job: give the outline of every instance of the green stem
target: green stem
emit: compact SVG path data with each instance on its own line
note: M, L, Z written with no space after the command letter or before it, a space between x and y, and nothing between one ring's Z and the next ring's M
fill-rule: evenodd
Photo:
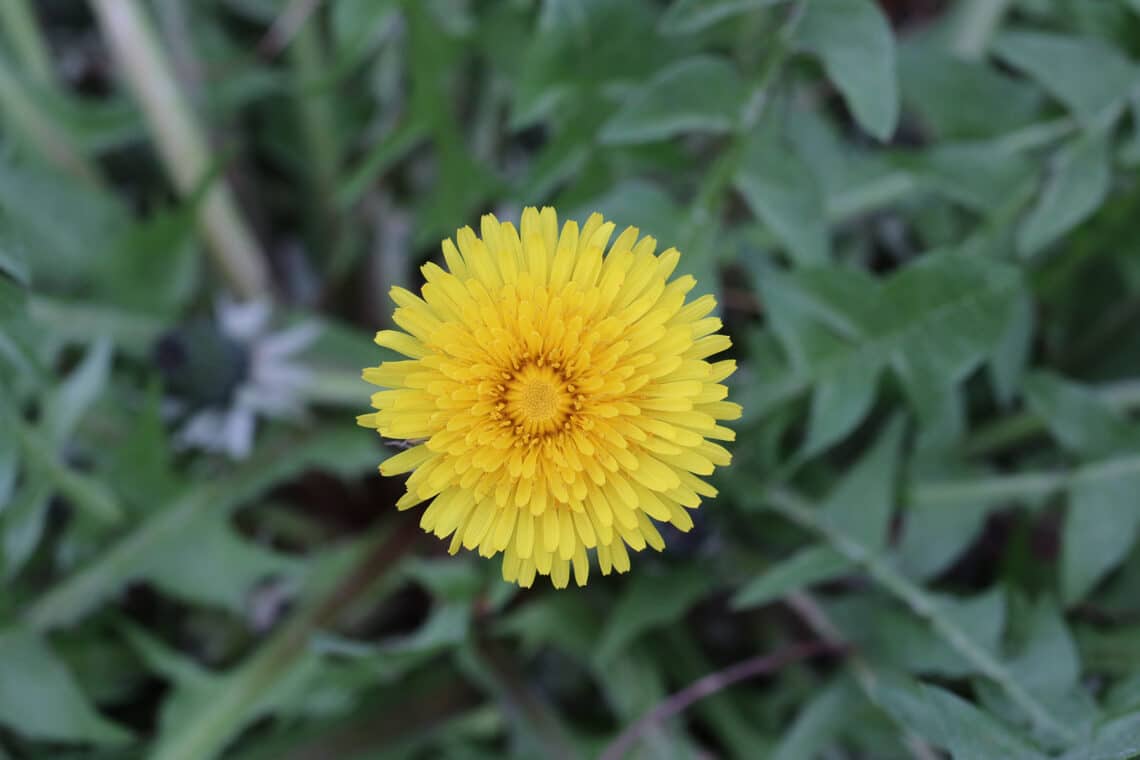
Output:
M311 21L298 29L288 50L288 56L293 73L297 114L300 128L313 169L311 195L317 214L318 239L331 248L335 239L333 232L336 215L335 192L339 183L340 143L334 105L328 94L328 85L325 74L326 64L326 53L319 26Z
M782 488L770 488L761 496L765 504L786 518L823 538L838 552L863 568L867 574L885 590L906 605L914 615L926 621L945 642L979 672L1001 687L1013 703L1019 707L1035 726L1071 745L1076 739L1074 732L1014 678L1013 674L992 653L980 646L955 622L943 613L938 603L921 588L902 575L878 554L828 523L818 510L795 494Z
M17 74L10 69L6 60L0 55L0 111L24 143L40 154L49 162L65 172L89 185L98 186L98 173L66 132L62 130L52 118L44 114L36 98L29 94ZM1 8L7 0L0 0Z
M163 162L177 189L186 198L194 197L214 169L205 137L181 92L159 43L136 0L89 0L104 35L143 112ZM221 270L236 293L243 298L266 297L270 287L269 273L262 251L240 214L229 188L224 181L216 181L204 192L199 209L199 222Z
M4 30L18 59L26 71L38 81L44 83L51 82L54 74L48 47L43 38L28 0L3 0L0 4L0 29Z

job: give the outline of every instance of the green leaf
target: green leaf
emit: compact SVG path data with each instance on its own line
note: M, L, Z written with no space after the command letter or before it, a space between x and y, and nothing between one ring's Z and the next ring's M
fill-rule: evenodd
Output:
M15 488L19 463L19 446L13 436L0 436L0 516L10 504L9 500Z
M1110 455L1124 448L1135 448L1140 442L1140 437L1130 424L1106 402L1089 389L1047 372L1040 371L1029 374L1024 383L1025 397L1029 409L1045 422L1052 434L1062 446L1072 452L1093 457Z
M881 284L863 274L840 269L801 271L785 275L770 273L760 280L760 291L776 333L792 360L792 370L771 383L766 392L773 403L819 387L839 389L854 381L869 385L878 373L890 367L899 375L915 407L925 417L932 417L945 392L984 362L1003 337L1011 317L1010 304L1024 293L1019 271L1006 263L984 257L948 251L924 255ZM851 431L862 415L850 414L850 408L865 412L866 402L860 404L820 405L824 410L840 409L843 425L831 420L815 422L828 435L816 434L815 450Z
M558 113L570 112L583 107L605 107L601 93L612 85L643 81L653 76L675 58L669 46L662 43L652 28L657 18L654 9L644 0L615 3L610 0L578 0L572 13L573 23L547 23L531 38L513 93L510 126L514 129L525 127Z
M345 61L355 61L360 56L383 41L385 27L393 22L393 17L397 10L397 3L393 0L341 0L330 7L329 29L339 58Z
M732 598L732 606L738 610L765 605L790 593L850 573L855 564L826 546L814 546L800 550L788 558L765 570L742 587Z
M695 33L724 20L770 6L786 2L788 0L675 0L661 17L660 28L663 33L670 35L679 35Z
M105 390L109 377L112 352L109 340L99 340L92 344L81 362L60 385L49 393L45 400L44 435L56 446L62 446L72 434L90 407Z
M4 577L9 580L24 566L31 557L43 536L51 497L54 490L52 482L39 472L27 479L3 512L0 525L3 529L1 543Z
M800 45L820 58L828 76L840 91L857 122L869 133L884 142L894 133L899 118L899 97L895 66L895 45L889 23L877 5L869 0L814 0L807 4L798 28L798 38Z
M309 468L319 467L335 472L358 474L371 469L379 458L372 437L360 435L359 429L333 428L318 430L301 440L265 447L262 453L228 474L189 489L166 507L158 509L94 560L38 599L25 613L25 619L34 629L43 630L67 624L85 615L116 590L145 571L158 557L185 542L184 529L204 510L226 514L266 489Z
M28 259L31 276L39 288L54 286L76 287L85 284L87 276L98 262L109 240L127 223L126 214L113 195L99 192L83 184L40 167L24 166L3 160L0 164L0 234L0 239L12 238L36 254ZM60 209L66 209L66 223L61 223Z
M818 757L851 720L860 698L847 681L837 679L829 686L814 696L800 709L791 725L784 734L768 760L801 760Z
M995 208L1000 208L1034 178L1037 168L1035 162L1026 157L992 145L948 144L921 151L912 163L916 177L933 191L980 214L991 214Z
M734 66L724 58L709 56L695 56L677 62L662 70L643 86L627 96L623 105L602 127L599 137L603 143L614 145L642 143L665 139L692 132L721 133L730 131L736 126L744 96L744 86Z
M735 185L753 212L787 249L793 260L799 265L817 265L826 263L831 255L824 195L811 170L790 146L783 144L778 135L768 130L756 130L748 140L734 179Z
M829 602L826 607L835 625L874 663L916 674L926 674L954 678L981 674L984 668L960 650L961 642L950 642L941 630L885 599L848 597ZM985 593L965 598L927 593L925 601L945 622L965 636L970 650L996 657L1006 623L1006 601L1001 589L995 588Z
M275 553L239 537L229 523L224 512L206 512L183 528L186 534L195 536L193 541L172 541L153 552L138 570L139 576L147 578L165 592L192 603L217 606L241 616L248 608L249 596L258 583L269 578L281 578L296 585L304 566L303 561Z
M891 518L894 511L897 480L904 421L901 415L896 415L887 425L874 444L854 466L850 467L823 503L824 517L833 527L873 551L881 550L887 543Z
M922 581L935 577L949 568L973 542L980 533L986 519L995 507L982 501L965 499L953 504L913 504L906 510L901 535L893 552L893 556L900 569L908 576Z
M1010 301L1010 315L1001 339L995 344L991 353L988 368L995 395L1001 404L1009 405L1017 395L1022 383L1022 378L1029 363L1037 320L1033 301L1028 294L1024 293Z
M1001 757L1005 760L1044 760L1044 756L1028 743L991 717L956 695L935 686L918 683L908 679L897 678L878 682L873 691L878 704L899 723L934 745L950 752L954 760L978 760Z
M904 103L943 140L971 140L1001 135L1029 125L1039 114L1043 96L1031 83L1011 77L986 62L964 61L936 45L924 36L915 36L900 46L898 71Z
M1081 666L1076 646L1064 620L1054 604L1047 599L1042 599L1035 606L1025 627L1028 633L1025 643L1017 654L1009 663L1010 672L1036 694L1045 699L1059 700L1065 697L1078 686Z
M0 275L9 278L22 287L30 286L30 278L26 255L20 246L14 241L0 239Z
M1088 218L1101 206L1108 194L1111 178L1110 158L1107 140L1103 136L1086 135L1059 152L1055 166L1037 202L1020 225L1017 236L1018 252L1023 256L1031 256L1040 252Z
M704 568L689 566L668 571L662 575L655 575L645 572L633 576L614 607L597 643L595 661L603 666L644 633L663 624L674 622L709 591L713 580ZM662 594L662 589L668 589L668 594Z
M1031 77L1046 91L1065 104L1075 117L1086 126L1107 124L1119 114L1125 98L1137 82L1138 69L1117 50L1098 40L1039 32L1012 31L1000 34L995 41L994 50L1002 60Z
M40 638L21 628L10 628L0 632L0 713L0 723L26 737L48 741L102 744L123 744L132 738L127 731L102 717L90 703L64 664Z
M27 290L16 282L5 276L0 275L0 325L19 318L25 313L27 302Z
M163 316L175 315L194 293L201 275L200 249L194 244L195 224L195 209L188 204L173 209L160 211L141 221L129 225L110 243L108 252L100 258L94 274L94 285L101 298L124 309Z
M1097 729L1092 739L1079 748L1071 751L1062 756L1061 760L1133 760L1140 755L1140 713L1134 713L1108 722Z
M851 374L842 382L829 381L819 382L812 396L807 434L800 452L800 457L809 457L821 452L853 430L870 410L875 398L880 369L870 365L853 365Z
M593 654L600 634L599 619L583 596L557 594L546 595L506 612L496 623L495 631L519 636L519 649L525 655L532 654L544 646L553 646L585 661Z
M1115 468L1110 465L1106 468L1085 471L1101 477L1075 477L1072 485L1062 531L1061 587L1063 600L1068 604L1079 602L1102 578L1122 561L1136 542L1140 524L1140 510L1136 509L1136 494L1140 492L1140 470L1129 468Z

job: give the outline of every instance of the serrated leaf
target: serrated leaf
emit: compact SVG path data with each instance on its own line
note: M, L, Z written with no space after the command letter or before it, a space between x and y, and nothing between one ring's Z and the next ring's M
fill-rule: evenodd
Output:
M102 249L127 222L126 214L113 195L97 191L84 184L43 168L2 161L0 165L0 223L6 240L10 237L35 254L27 260L32 280L40 287L62 284L84 284L86 277L99 260ZM66 209L66 223L61 223L59 209Z
M0 237L0 275L11 279L16 284L24 288L30 286L30 276L26 256L22 247L14 241Z
M662 15L660 26L661 32L671 35L691 34L700 31L721 21L746 13L789 1L787 0L676 0Z
M1069 451L1091 457L1109 455L1124 448L1133 448L1140 443L1140 436L1113 408L1089 389L1048 372L1038 371L1027 376L1024 385L1026 404L1044 422L1058 442Z
M1003 334L991 352L988 368L995 395L1000 404L1009 405L1017 395L1030 358L1037 320L1033 300L1026 294L1022 294L1010 301L1010 314Z
M676 620L691 606L706 594L714 581L702 567L684 567L667 571L663 576L644 573L633 576L612 611L597 643L595 661L601 666L620 653L639 636L656 627ZM669 589L669 594L662 594L660 589Z
M948 569L952 563L960 557L980 533L986 518L994 508L984 502L965 500L955 504L912 505L905 513L901 535L893 552L894 561L907 576L920 580L933 578Z
M52 483L40 473L34 473L21 487L0 518L0 525L3 529L0 550L3 561L4 577L9 580L24 566L31 557L43 536L51 497L54 490Z
M558 594L547 595L509 611L498 620L495 626L495 631L518 636L520 652L529 655L545 645L555 646L573 656L587 659L593 652L600 634L599 620L582 596Z
M988 62L965 61L920 35L900 45L898 71L903 99L910 109L943 140L959 140L980 139L1008 133L1027 125L1037 118L1044 96L1032 83L1007 75Z
M768 130L758 130L749 138L733 181L752 211L786 247L793 260L800 265L817 265L827 263L830 248L824 195L810 168L789 145L784 145L777 135Z
M829 686L811 698L797 714L794 720L770 756L768 760L801 760L818 757L821 750L825 749L851 719L855 708L861 698L846 680L836 680Z
M1094 213L1104 201L1108 193L1111 179L1110 157L1107 140L1102 136L1088 135L1066 147L1057 158L1055 167L1035 205L1020 225L1017 236L1018 252L1023 256L1032 256L1055 242Z
M20 461L19 456L19 448L14 436L0 436L0 516L10 504L10 498L15 488L16 478Z
M21 628L10 628L0 632L0 718L0 724L28 738L52 741L118 745L129 741L131 737L127 731L100 715L85 696L64 664L42 639Z
M1026 625L1027 635L1025 643L1008 664L1011 674L1042 699L1058 701L1068 696L1069 692L1076 688L1081 671L1081 665L1075 643L1062 617L1054 604L1046 599L1041 599L1035 606Z
M301 560L277 554L239 537L228 523L224 512L206 512L199 519L187 524L183 529L194 536L193 541L173 541L148 557L148 562L139 568L138 575L151 581L168 594L191 603L221 607L239 615L248 608L250 594L258 583L270 578L279 578L296 581L305 565Z
M985 713L956 695L937 687L901 678L878 682L874 689L875 699L896 721L936 746L948 750L954 760L980 760L984 758L1002 758L1006 760L1044 760L1045 756L1036 750L1026 741Z
M611 84L644 81L658 72L674 57L666 44L661 44L653 28L657 16L647 2L640 0L617 3L606 0L580 0L573 11L575 22L548 25L540 28L530 41L513 94L510 126L515 129L530 125L549 116L564 105L568 111L577 103L601 102L600 90Z
M18 319L24 315L27 307L28 295L26 289L13 280L5 276L0 276L0 325Z
M395 0L341 0L330 7L329 29L338 57L343 61L353 61L384 40L384 29L392 22L393 15L397 10Z
M890 420L873 445L854 466L848 469L823 503L823 517L829 524L873 551L882 549L887 543L890 521L893 514L904 421L900 414Z
M870 410L875 398L880 370L878 366L856 364L852 366L852 374L842 381L820 382L813 393L807 431L800 456L809 457L819 453L854 429Z
M1133 760L1140 755L1140 712L1112 720L1099 727L1090 741L1062 756L1061 760Z
M1010 303L1024 292L1019 270L1007 264L986 257L948 252L927 254L882 283L838 269L766 276L758 284L772 324L794 365L789 373L773 382L767 393L771 399L784 399L818 387L838 388L853 379L869 378L890 366L903 381L904 389L924 420L933 418L949 389L986 360L1003 337L1011 315ZM825 426L833 441L850 431L860 420L847 413L846 429L834 423Z
M744 86L734 66L726 59L710 56L695 56L675 63L662 70L643 86L627 96L623 105L604 125L599 134L601 141L608 144L634 144L665 139L692 132L723 133L732 130L736 124L744 97Z
M952 643L937 629L899 606L877 598L847 597L827 603L826 608L833 621L872 662L911 673L934 675L954 678L980 674L977 663L963 655L961 641ZM964 597L928 593L926 601L949 624L960 631L970 649L983 652L992 657L996 656L1006 624L1006 600L1001 588L995 588L985 593Z
M1140 492L1140 470L1130 469L1117 470L1110 465L1091 472L1101 477L1076 477L1071 487L1062 533L1061 588L1063 598L1068 605L1078 602L1109 572L1121 562L1135 544L1140 526L1140 510L1136 509L1136 494Z
M155 557L184 541L182 529L206 509L226 514L262 491L309 468L323 468L331 472L355 475L372 469L378 458L374 442L357 431L333 427L320 430L285 447L269 445L258 455L226 475L188 489L170 504L155 511L93 561L40 597L25 615L25 620L36 630L49 629L76 620L89 612L110 594L141 573Z
M741 588L732 598L732 606L740 610L763 605L780 598L794 591L847 574L852 570L855 564L826 546L815 546L800 550L788 558L768 568Z
M201 257L194 243L195 225L194 209L188 205L156 213L145 219L126 226L108 247L108 251L100 258L94 273L93 284L101 299L124 309L163 316L175 315L193 294L200 277Z
M1120 111L1125 98L1137 82L1137 68L1117 50L1095 39L1026 31L1011 31L1000 34L992 47L1002 60L1031 77L1046 91L1062 102L1084 125L1103 124Z
M44 433L54 445L61 446L72 433L92 404L103 393L109 377L112 349L109 340L99 340L92 344L81 362L62 383L48 394L45 401Z
M806 5L797 33L799 44L820 58L829 77L842 94L857 122L869 133L884 142L894 133L899 118L899 99L895 63L895 44L889 23L877 5L869 0L814 0Z
M988 145L956 145L934 146L919 153L917 158L909 164L913 166L917 178L930 189L980 214L990 214L1035 177L1036 162L1015 153Z

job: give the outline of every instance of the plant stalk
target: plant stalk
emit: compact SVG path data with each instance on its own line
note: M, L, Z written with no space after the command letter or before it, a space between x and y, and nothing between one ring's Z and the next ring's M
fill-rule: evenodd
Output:
M38 82L47 83L52 81L54 74L49 49L38 27L35 16L27 0L3 0L0 4L0 29L4 30L14 52L24 69Z
M136 0L89 0L99 24L117 62L143 113L164 165L179 193L185 198L193 198L209 179L214 168L206 139L179 87L154 33ZM221 179L210 182L200 201L198 220L218 265L233 290L244 300L268 296L270 288L269 271L260 247L240 214L228 185Z
M0 110L20 139L57 168L91 186L99 185L98 172L65 132L48 116L44 114L35 98L28 93L18 74L11 70L6 60L0 55ZM5 0L0 0L0 7L4 7Z

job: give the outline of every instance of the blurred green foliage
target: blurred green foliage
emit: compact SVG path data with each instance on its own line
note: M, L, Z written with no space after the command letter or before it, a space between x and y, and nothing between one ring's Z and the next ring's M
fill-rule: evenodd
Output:
M1140 8L1136 0L393 0L140 2L214 148L210 182L229 181L271 264L276 302L268 325L244 332L197 223L203 193L173 194L147 125L85 2L6 0L0 34L0 758L596 757L636 720L696 679L798 642L824 640L831 653L725 689L667 720L635 725L639 757L844 758L1128 758L1140 756L1140 339ZM524 205L552 205L573 218L598 210L684 251L681 267L717 296L740 363L731 398L745 405L734 456L691 534L669 536L663 555L637 554L630 576L594 578L584 590L522 592L497 580L497 563L447 554L392 506L399 489L374 473L386 448L352 422L369 394L356 373L383 358L368 336L386 323L390 285L418 286L418 264L438 255L438 241L488 211L513 219ZM246 434L253 451L236 459L187 445L184 426L197 419L222 444ZM225 416L281 391L287 404ZM294 340L286 367L265 356Z

